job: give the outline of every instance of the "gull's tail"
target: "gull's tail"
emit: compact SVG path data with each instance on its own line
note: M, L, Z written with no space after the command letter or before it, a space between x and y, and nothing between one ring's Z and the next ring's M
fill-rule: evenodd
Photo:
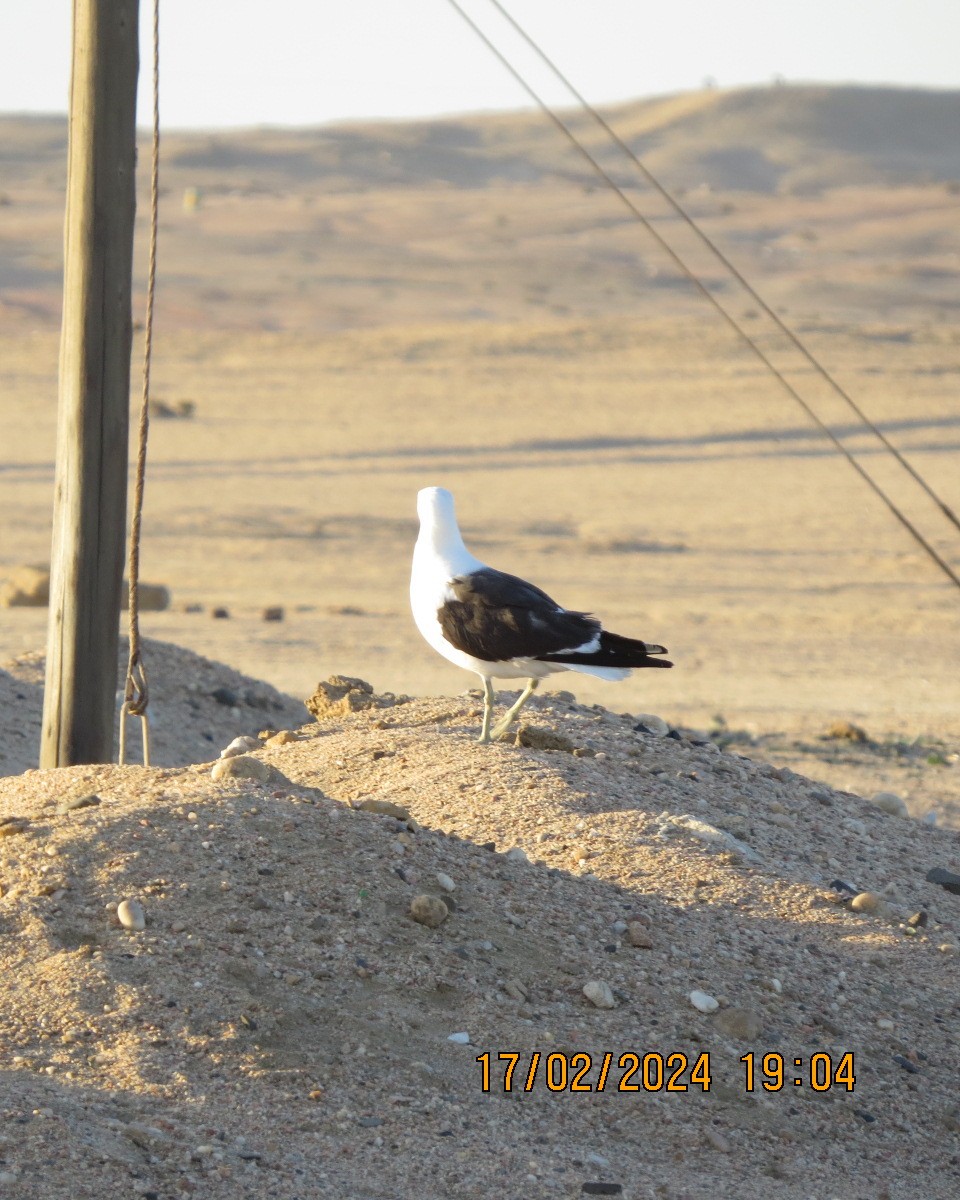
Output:
M574 651L542 656L542 661L562 664L574 670L608 679L621 679L626 677L633 668L670 668L674 664L669 660L653 656L667 653L666 647L601 631L599 648L588 651Z

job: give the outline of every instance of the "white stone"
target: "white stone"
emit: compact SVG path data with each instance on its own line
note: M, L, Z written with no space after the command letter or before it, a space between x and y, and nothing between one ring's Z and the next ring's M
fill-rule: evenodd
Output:
M211 776L214 780L229 779L251 779L257 782L266 782L270 777L270 769L267 764L246 754L234 754L227 758L219 760L212 765Z
M605 981L594 980L585 984L582 990L585 997L596 1007L604 1009L612 1009L617 1005L610 986Z
M470 1036L468 1032L456 1032L448 1036L447 1041L457 1044L466 1045L470 1044Z
M435 877L438 884L444 891L452 893L455 889L455 883L449 876L442 872L437 872Z
M122 926L127 929L136 932L145 930L145 913L141 904L135 899L120 901L117 907L117 916Z
M689 999L691 1003L696 1009L702 1013L714 1013L719 1007L719 1003L715 998L704 992L699 990L695 990L689 993Z
M247 736L239 736L220 752L220 758L225 759L233 756L247 753L248 751L258 749L261 744L257 739Z

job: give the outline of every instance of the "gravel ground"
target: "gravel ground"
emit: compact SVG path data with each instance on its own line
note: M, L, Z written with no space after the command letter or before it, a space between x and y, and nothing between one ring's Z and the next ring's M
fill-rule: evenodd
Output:
M960 896L925 877L933 869L960 872L958 834L898 815L769 763L757 763L656 720L578 706L564 693L534 698L524 738L535 745L478 746L479 706L473 697L408 701L353 691L338 705L319 700L320 720L217 765L76 767L0 779L0 1054L0 1195L43 1197L157 1196L373 1198L620 1195L625 1197L950 1198L960 1191L957 952ZM261 722L239 704L222 744ZM180 652L189 678L210 681L218 668ZM508 1092L501 1054L519 1055ZM827 1070L831 1086L817 1091L810 1072ZM207 709L184 718L191 739ZM748 1088L746 1054L755 1053L753 1091ZM489 1092L478 1056L489 1053Z

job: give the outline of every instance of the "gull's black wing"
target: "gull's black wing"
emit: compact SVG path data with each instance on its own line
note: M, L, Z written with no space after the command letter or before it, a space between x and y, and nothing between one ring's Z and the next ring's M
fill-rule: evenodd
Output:
M437 613L445 639L453 646L484 662L501 662L516 658L540 658L574 650L599 641L600 622L588 614L565 610L539 588L517 577L489 568L484 569L454 578L449 585L453 597L443 603Z

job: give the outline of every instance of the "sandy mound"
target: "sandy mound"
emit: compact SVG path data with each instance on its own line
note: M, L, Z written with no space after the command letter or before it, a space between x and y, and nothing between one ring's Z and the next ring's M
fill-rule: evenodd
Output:
M10 1194L37 1197L128 1195L375 1198L616 1195L628 1197L952 1197L960 1185L956 976L960 897L925 879L931 868L960 869L956 836L694 739L635 729L638 721L544 696L531 705L531 722L567 740L574 752L475 744L479 713L469 699L411 701L304 725L300 739L248 755L269 779L211 779L208 768L85 767L0 780L3 1088L0 1181ZM410 904L423 894L450 911L435 929L410 919ZM761 1088L760 1055L784 1056L783 1088ZM125 898L143 905L146 929L128 933L114 915ZM841 882L878 893L874 912L853 912ZM373 798L399 806L399 816L355 809ZM510 1092L505 1094L503 1053L519 1054ZM754 1091L748 1091L742 1054L757 1053ZM630 1055L680 1056L646 1061L645 1091ZM832 1072L827 1091L811 1086L811 1069ZM489 1093L476 1057L490 1052Z
M151 755L154 765L168 766L212 760L234 736L296 725L309 718L304 705L264 683L170 643L143 638L150 688L150 733ZM28 653L0 665L0 775L18 774L37 766L41 728L45 659L43 652ZM127 760L142 763L141 724L135 719L129 726ZM122 700L128 653L127 639L121 639L118 670L118 705Z

